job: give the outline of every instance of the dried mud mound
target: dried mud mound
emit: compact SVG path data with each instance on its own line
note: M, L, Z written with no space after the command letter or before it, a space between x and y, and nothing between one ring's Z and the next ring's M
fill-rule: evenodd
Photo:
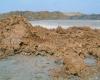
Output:
M88 27L81 28L79 27L74 27L66 29L59 27L56 29L46 29L39 26L33 26L27 22L27 20L21 16L12 16L2 20L0 22L0 58L3 58L9 55L19 54L28 55L51 55L54 57L59 58L59 60L63 60L63 62L64 68L62 69L67 75L72 74L77 76L81 76L81 74L85 75L83 76L88 75L90 74L88 73L92 73L88 71L95 71L98 69L94 70L88 70L91 69L90 66L91 65L86 64L87 62L85 64L85 59L88 60L88 57L93 57L96 61L95 60L96 64L94 65L98 66L95 68L98 68L100 63L100 30L98 29L92 29ZM83 74L86 73L88 74L84 74L86 75Z
M36 35L33 36L31 32L31 30L32 26L26 21L26 19L20 16L13 16L9 17L6 19L1 20L0 23L0 56L1 58L7 56L7 55L11 55L19 53L23 53L23 55L26 51L28 53L32 52L30 53L34 52L34 48L32 47L36 46L34 44L34 39L33 39L34 37L37 38L37 37L34 36Z

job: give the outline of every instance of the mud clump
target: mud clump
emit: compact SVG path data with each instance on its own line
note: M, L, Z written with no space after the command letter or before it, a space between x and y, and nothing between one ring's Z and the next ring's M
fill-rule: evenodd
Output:
M88 27L73 27L66 29L59 27L56 29L47 29L39 26L35 26L33 27L24 17L14 15L16 16L11 16L7 18L0 21L0 58L3 58L10 55L21 54L26 55L51 55L52 57L56 57L59 59L63 60L63 66L64 64L63 70L64 70L66 75L73 75L77 77L78 76L83 76L80 74L91 73L90 71L92 71L90 67L86 64L85 64L84 60L87 56L91 56L95 58L97 63L96 65L98 68L99 64L98 64L100 61L100 30L98 29L92 29ZM83 75L85 76L89 75L87 74L88 75ZM42 54L41 53L42 51Z
M13 16L9 17L6 19L1 20L0 23L0 58L4 57L8 55L11 55L23 52L25 53L29 53L34 52L34 48L32 47L35 47L34 42L33 36L31 32L31 30L32 26L29 24L28 23L25 18L24 18L20 16ZM35 38L35 35L34 36Z

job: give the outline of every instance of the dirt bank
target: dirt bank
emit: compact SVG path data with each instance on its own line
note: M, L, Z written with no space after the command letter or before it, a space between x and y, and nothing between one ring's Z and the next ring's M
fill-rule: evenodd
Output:
M63 70L66 75L72 75L81 77L89 75L92 72L96 73L97 69L98 70L100 62L100 30L98 29L92 29L88 27L81 28L79 27L73 27L66 29L59 27L56 29L49 29L43 28L39 26L34 26L34 27L30 24L28 22L24 17L20 16L12 16L10 17L9 17L0 21L0 58L2 58L6 57L10 55L21 54L26 55L51 55L54 57L58 58L59 60L63 60L63 66L64 64ZM89 65L85 63L85 59L90 56L93 57L96 61L96 69L93 68L93 70ZM42 51L42 54L41 53Z

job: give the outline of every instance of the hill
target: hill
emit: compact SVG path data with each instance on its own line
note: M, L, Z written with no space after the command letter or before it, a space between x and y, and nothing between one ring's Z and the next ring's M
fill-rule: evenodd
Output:
M68 13L56 11L52 12L46 11L35 12L29 11L15 11L13 12L4 13L0 14L0 19L13 15L21 15L28 19L29 20L66 20L64 19L70 20L68 19L75 20L81 20L79 19L83 20L87 20L85 19L90 20L100 20L100 14L93 14L87 15L89 14L84 14L77 12L72 12L70 13L66 12Z
M4 18L9 16L12 15L21 15L28 19L29 20L42 20L55 19L67 19L68 17L61 12L56 12L58 11L53 12L43 11L39 12L25 11L14 11L16 12L11 12L2 14L1 13L0 18Z

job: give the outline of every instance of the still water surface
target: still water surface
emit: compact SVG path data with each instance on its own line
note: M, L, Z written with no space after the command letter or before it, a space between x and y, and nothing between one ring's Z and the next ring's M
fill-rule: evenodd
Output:
M89 26L93 28L100 28L100 20L40 20L38 21L30 21L30 24L31 22L33 26L38 25L40 25L47 28L56 28L58 26L63 26L61 27L66 28L74 26L78 26L82 27L85 26Z
M53 80L52 76L50 76L50 70L54 69L61 66L61 65L56 64L54 59L50 59L49 57L42 56L44 57L40 56L36 56L38 57L34 56L36 57L30 56L16 55L17 56L13 56L6 58L8 59L4 59L0 60L0 80Z

